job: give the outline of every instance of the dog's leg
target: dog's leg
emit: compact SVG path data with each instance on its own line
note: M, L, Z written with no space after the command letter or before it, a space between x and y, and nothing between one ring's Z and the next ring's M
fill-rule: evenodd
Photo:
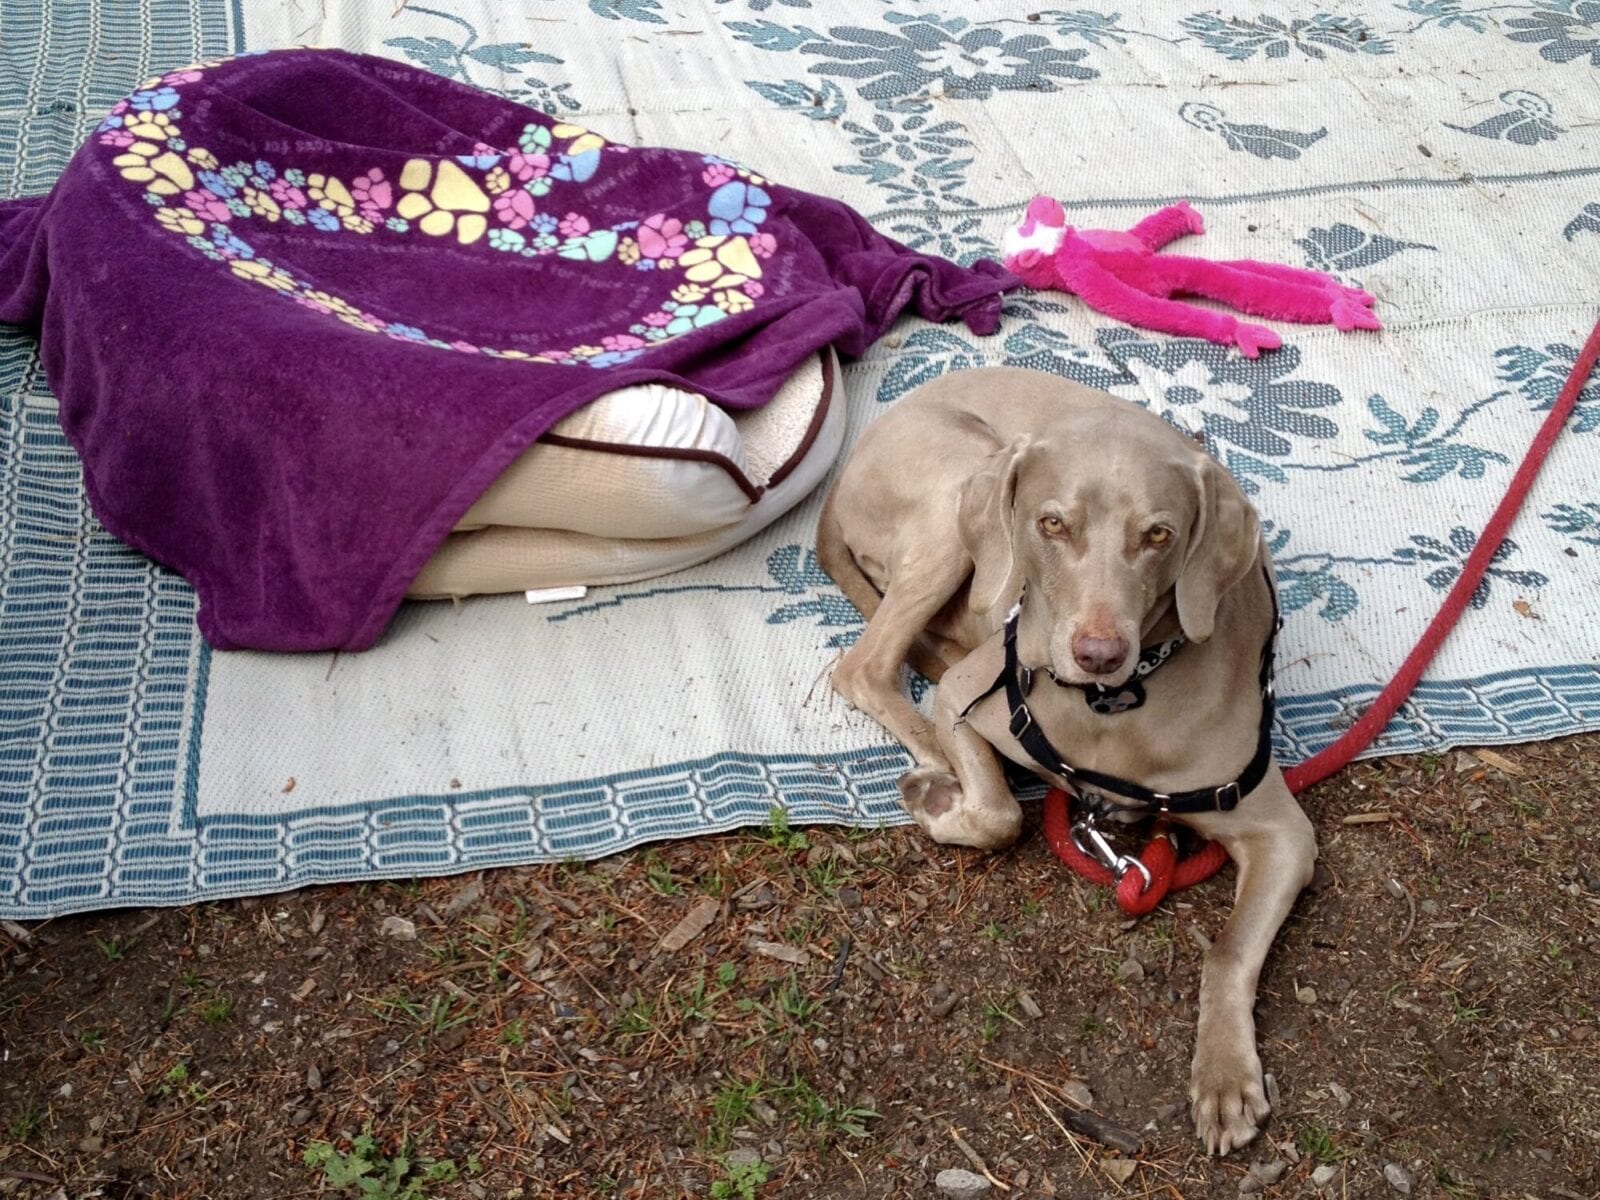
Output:
M927 720L901 691L899 672L915 639L961 584L970 566L960 555L950 555L938 562L936 555L909 565L891 577L888 587L857 642L846 651L833 671L832 686L850 703L883 725L910 751L920 767L948 773L949 767Z
M1220 840L1238 867L1233 913L1204 960L1190 1097L1197 1134L1211 1154L1223 1154L1252 1140L1269 1111L1256 1044L1253 1010L1261 967L1276 935L1302 888L1310 881L1317 852L1313 829L1274 765L1264 782L1231 813L1208 814L1186 821L1203 836Z
M934 729L939 744L951 764L950 772L920 767L901 780L902 801L921 826L937 842L994 850L1015 842L1022 824L1022 812L1006 781L993 748L961 718L961 712L984 689L981 666L991 656L979 654L976 667L966 667L966 659L945 675L936 695L934 706Z

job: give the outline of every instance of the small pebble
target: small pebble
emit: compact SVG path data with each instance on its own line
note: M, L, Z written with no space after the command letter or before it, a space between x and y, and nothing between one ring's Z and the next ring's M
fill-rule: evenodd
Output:
M1323 1164L1314 1169L1311 1176L1311 1181L1316 1188L1323 1189L1335 1180L1340 1175L1340 1167L1334 1164Z
M97 1154L103 1149L104 1143L103 1138L95 1135L87 1135L78 1141L78 1151L87 1154Z
M326 920L326 914L320 906L314 909L308 923L308 929L312 937L320 934L325 926Z
M1125 1185L1132 1177L1137 1169L1137 1162L1131 1159L1119 1158L1102 1161L1100 1165L1105 1173L1111 1180L1119 1185Z
M1088 1085L1082 1081L1073 1079L1066 1082L1062 1087L1062 1091L1072 1103L1081 1108L1088 1109L1094 1106L1094 1096Z
M306 1070L305 1084L308 1090L315 1091L322 1087L323 1081L319 1068L314 1064Z
M1297 987L1296 992L1296 998L1299 1003L1306 1006L1314 1006L1318 1000L1318 995L1314 987L1308 986L1304 987Z
M932 1012L935 1017L941 1019L947 1018L959 1002L960 996L951 995L944 1000L934 1005Z
M1393 1189L1403 1195L1410 1195L1415 1181L1415 1175L1400 1164L1391 1162L1384 1167L1384 1177Z
M392 915L385 918L380 929L382 936L393 938L404 941L416 941L416 930L414 922L407 918Z
M303 1107L295 1110L290 1119L290 1125L297 1127L302 1126L308 1123L313 1115L311 1109Z
M935 1180L936 1186L942 1194L954 1200L964 1200L968 1198L984 1196L991 1190L991 1184L987 1179L968 1170L957 1168L949 1168L939 1172Z
M1249 1169L1249 1176L1257 1180L1260 1186L1265 1187L1271 1186L1279 1181L1288 1169L1289 1165L1286 1161L1277 1160L1269 1162L1258 1162L1251 1165Z
M1016 998L1018 1005L1026 1016L1033 1020L1043 1019L1043 1011L1028 991L1019 991Z
M841 907L848 910L859 909L862 904L862 893L856 888L847 886L838 888L835 894Z
M1281 1094L1279 1085L1274 1074L1269 1072L1264 1074L1264 1088L1267 1100L1271 1109L1277 1112L1281 1107Z
M1118 969L1117 975L1120 980L1130 983L1137 983L1142 981L1145 976L1144 966L1135 959L1130 958L1122 963Z
M760 1151L752 1147L741 1146L734 1149L728 1153L726 1160L729 1167L752 1167L762 1162L762 1156Z

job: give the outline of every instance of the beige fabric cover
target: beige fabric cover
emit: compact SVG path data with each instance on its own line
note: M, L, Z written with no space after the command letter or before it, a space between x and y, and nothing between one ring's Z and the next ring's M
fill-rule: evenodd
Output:
M729 549L780 517L821 481L839 452L845 429L845 402L837 362L829 349L793 374L771 402L756 410L731 415L699 395L656 385L628 388L602 397L559 423L548 436L520 456L478 500L417 577L407 594L414 598L441 598L579 584L598 585L633 581L682 569Z

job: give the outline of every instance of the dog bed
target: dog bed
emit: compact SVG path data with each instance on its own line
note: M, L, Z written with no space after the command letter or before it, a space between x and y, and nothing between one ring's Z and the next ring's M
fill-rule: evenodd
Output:
M836 358L827 349L794 372L765 407L729 413L695 392L653 383L608 393L563 420L514 462L480 497L421 571L408 592L412 598L443 598L571 585L627 583L695 565L743 541L787 512L819 483L840 452L847 411Z
M375 642L422 571L510 466L562 420L633 387L671 388L702 398L699 406L644 402L630 420L698 429L687 445L738 462L718 414L765 408L787 379L829 345L858 356L906 309L993 333L1011 276L993 262L964 267L886 239L843 203L787 188L715 154L622 145L534 110L392 61L332 51L283 51L166 72L117 104L46 197L0 202L0 321L36 329L63 430L82 459L88 499L107 530L189 578L200 597L199 628L215 648L362 650ZM565 473L515 472L495 493L510 517L481 508L461 535L486 552L509 538L493 529L546 530L606 542L676 542L767 519L798 486L760 502L778 469L757 468L741 435L748 470L720 476L681 463L630 489L637 503L615 507L589 489L609 473L590 456ZM573 561L634 551L555 536ZM493 581L463 575L451 588L521 587L528 575ZM578 421L604 424L632 403L613 401ZM522 534L522 562L553 562ZM619 579L657 566L607 567ZM712 550L673 549L682 563Z

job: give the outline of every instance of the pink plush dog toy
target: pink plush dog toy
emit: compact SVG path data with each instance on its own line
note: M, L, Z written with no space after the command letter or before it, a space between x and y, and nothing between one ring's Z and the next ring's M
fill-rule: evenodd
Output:
M1254 359L1262 349L1277 349L1282 341L1270 328L1241 322L1231 315L1173 300L1179 293L1217 300L1247 314L1306 324L1334 324L1342 331L1382 328L1371 308L1375 297L1318 272L1249 260L1219 262L1180 256L1158 256L1156 252L1176 238L1205 231L1200 215L1184 202L1163 209L1139 222L1129 232L1068 227L1064 208L1051 197L1039 196L1030 202L1022 225L1007 231L1003 242L1004 265L1033 289L1059 289L1082 297L1091 308L1136 326L1181 336L1198 336L1221 344L1236 344L1243 355Z

